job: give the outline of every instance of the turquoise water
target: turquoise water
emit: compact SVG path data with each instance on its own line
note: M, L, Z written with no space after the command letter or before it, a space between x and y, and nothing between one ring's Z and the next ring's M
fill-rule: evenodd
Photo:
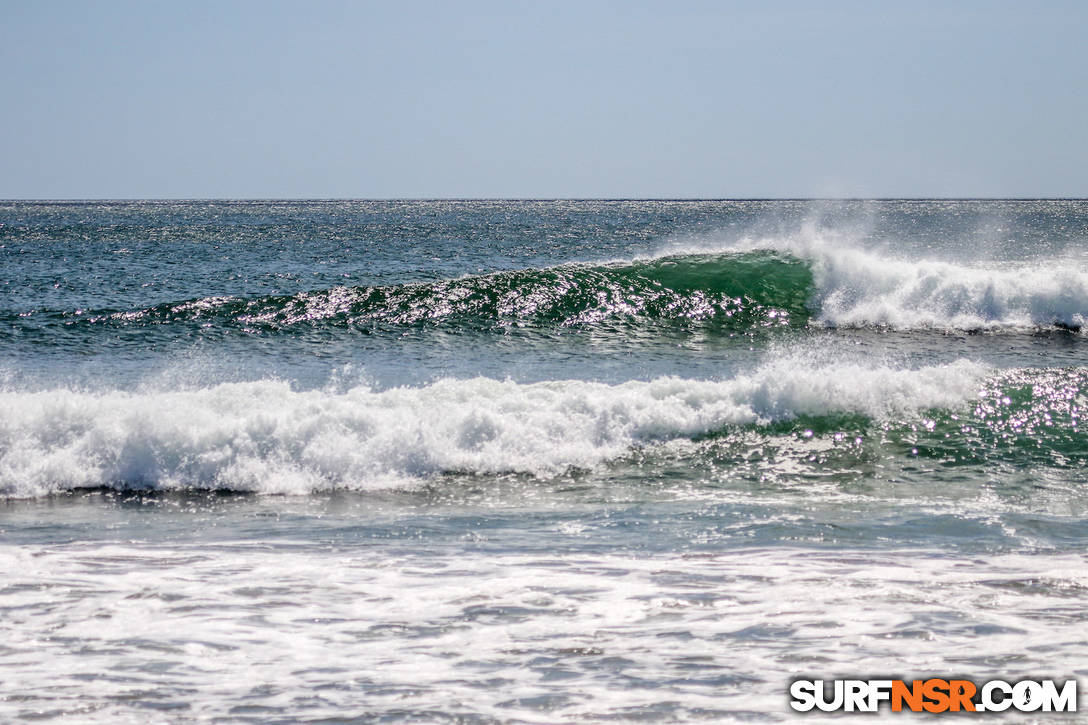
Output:
M1088 506L1084 416L1088 401L1088 201L465 201L379 202L305 202L0 203L0 551L8 577L3 585L2 718L118 722L373 720L568 722L789 719L787 683L798 676L962 675L974 680L1083 676Z

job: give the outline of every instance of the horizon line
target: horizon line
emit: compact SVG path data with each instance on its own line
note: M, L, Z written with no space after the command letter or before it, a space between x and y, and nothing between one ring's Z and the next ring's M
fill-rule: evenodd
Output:
M0 199L0 203L107 203L164 202L547 202L580 201L634 202L647 201L670 202L721 202L776 201L839 202L852 201L1088 201L1088 196L883 196L801 197L795 196L707 197L477 197L430 197L13 197Z

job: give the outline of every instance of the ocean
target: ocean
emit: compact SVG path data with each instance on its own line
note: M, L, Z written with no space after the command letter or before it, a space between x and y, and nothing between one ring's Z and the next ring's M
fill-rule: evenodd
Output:
M628 201L248 201L0 202L0 721L139 723L792 721L789 686L797 678L960 676L973 681L1088 678L1088 200Z

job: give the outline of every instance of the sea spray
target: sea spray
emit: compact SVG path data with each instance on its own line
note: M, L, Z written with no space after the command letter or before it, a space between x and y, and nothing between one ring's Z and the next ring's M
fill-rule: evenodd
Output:
M1088 266L1076 259L1002 262L974 261L970 263L902 256L887 248L863 248L849 235L805 225L797 233L778 236L746 238L718 249L723 253L752 253L772 251L807 261L811 266L814 287L810 302L816 322L833 327L887 326L898 329L982 330L1029 329L1056 325L1079 330L1088 320Z

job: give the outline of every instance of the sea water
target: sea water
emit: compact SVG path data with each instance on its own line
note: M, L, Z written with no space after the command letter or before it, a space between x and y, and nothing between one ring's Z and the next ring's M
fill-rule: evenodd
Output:
M961 676L971 680L1088 677L1088 219L1088 201L624 201L2 202L0 220L0 719L84 722L557 722L790 720L788 685L795 678Z

